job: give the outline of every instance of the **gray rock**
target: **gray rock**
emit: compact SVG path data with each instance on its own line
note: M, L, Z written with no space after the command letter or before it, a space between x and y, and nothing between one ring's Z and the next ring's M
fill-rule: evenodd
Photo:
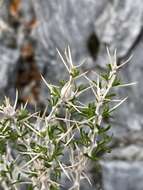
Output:
M142 28L143 18L143 4L142 0L137 0L135 4L133 0L112 0L114 1L109 1L100 13L100 17L98 14L98 18L95 21L95 30L101 42L104 43L109 44L113 50L117 48L118 52L118 55L121 57L125 56L133 45L140 33Z
M133 145L128 145L130 146L116 148L112 150L111 154L108 154L108 158L107 156L106 159L118 160L135 161L135 160L139 161L143 161L143 150L142 146L140 146L132 144Z
M118 48L118 56L121 57L125 56L129 51L135 42L140 33L142 28L143 14L143 7L142 0L137 0L135 4L132 0L119 0L109 1L103 0L99 1L89 0L76 1L74 0L64 1L60 2L55 0L51 2L43 0L38 3L38 1L33 1L33 6L35 10L36 15L39 22L39 25L33 35L37 37L45 50L46 58L51 61L45 61L53 65L59 64L55 61L56 53L55 49L58 48L62 51L68 43L72 49L73 58L76 64L84 58L86 57L90 57L90 53L88 47L88 41L90 37L97 34L99 41L101 44L108 44L112 50ZM105 56L106 51L101 47L99 54L100 62L96 62L103 65L102 60L100 58ZM91 61L91 64L88 63L88 67L93 68L94 62L95 61ZM97 45L93 38L92 38L94 45L95 50ZM57 70L54 67L53 69L57 74ZM63 66L57 66L62 69L60 71L62 70ZM60 78L59 73L56 78Z
M106 190L142 190L143 188L143 183L142 179L143 173L142 166L143 168L143 162L135 162L117 161L109 161L111 162L106 162L102 163L103 173L103 189Z
M19 57L19 51L17 50L11 49L7 47L0 45L0 74L1 72L0 77L0 85L1 93L3 92L1 91L8 89L8 85L10 89L11 88L13 87L14 83L15 80L14 80L16 76L14 75L13 75L16 71L17 64L16 64ZM12 86L10 86L11 84Z

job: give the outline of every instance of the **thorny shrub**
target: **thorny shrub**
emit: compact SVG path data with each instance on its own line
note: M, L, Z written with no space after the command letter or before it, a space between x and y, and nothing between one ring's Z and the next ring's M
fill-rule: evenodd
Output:
M70 190L79 190L81 181L82 179L86 179L90 184L90 180L86 172L87 163L91 160L96 161L100 159L100 155L110 151L109 144L111 137L108 133L111 125L105 121L111 117L113 111L124 102L128 98L119 99L115 99L115 93L113 93L113 88L131 85L134 83L126 84L121 84L118 78L118 72L128 61L125 62L118 66L116 59L116 50L113 56L107 49L109 59L109 63L104 73L98 75L96 72L96 81L90 79L87 72L82 73L80 68L82 64L75 66L72 61L70 50L68 46L63 56L58 50L58 53L62 61L65 66L69 76L69 80L60 82L58 86L50 84L42 77L50 92L50 96L47 107L41 117L39 112L31 113L27 110L27 104L17 108L18 93L16 93L16 99L14 105L12 105L7 97L4 102L0 107L0 186L5 190L17 190L21 189L21 186L25 185L27 190L59 190L62 186L61 177L64 175L71 184ZM92 92L94 99L88 102L80 97L85 93ZM51 111L47 114L47 108Z

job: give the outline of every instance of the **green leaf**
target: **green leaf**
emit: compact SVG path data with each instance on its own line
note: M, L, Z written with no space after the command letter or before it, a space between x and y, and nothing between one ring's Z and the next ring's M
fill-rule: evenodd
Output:
M48 161L44 161L44 165L46 168L50 168L52 165L52 163Z
M28 189L26 190L34 190L34 188L32 184L30 184L29 186L28 184Z
M53 95L55 97L59 98L60 96L60 89L55 87L52 87L52 91L51 95Z
M107 99L111 99L111 98L116 96L116 94L114 93L108 93L105 98Z
M57 159L57 157L60 157L58 156L63 155L63 147L59 144L55 144L54 150L51 158L53 161L53 159Z
M105 73L106 74L101 74L102 78L106 81L110 80L109 79L109 74Z
M69 81L65 80L60 80L59 82L61 87L62 87Z
M55 96L52 96L51 99L51 103L52 107L56 105L58 103L59 97Z
M77 92L79 92L87 88L87 85L81 84L80 85L76 87Z
M99 161L99 158L96 156L97 155L92 152L92 154L90 155L86 153L84 155L90 159L90 160L95 161Z
M89 119L93 117L94 115L95 117L95 112L96 108L95 103L89 103L88 107L86 108L81 109L80 111L83 112L80 114L84 116L88 118L86 119Z
M102 127L97 125L99 135L100 134L104 133L110 130L111 126L111 125L106 126L108 127Z
M23 144L17 144L16 148L17 148L18 151L22 152L26 152L27 151L27 147Z
M108 119L110 117L109 106L108 104L105 104L103 110L102 116L104 119Z
M80 139L78 140L78 144L79 143L87 147L90 145L91 141L89 137L87 132L86 132L82 129L80 129Z
M108 68L110 72L112 69L112 68L111 64L107 64L107 70Z
M6 141L4 139L0 139L0 155L3 155L6 151Z
M121 85L121 83L120 79L116 77L112 85L112 87L114 87L120 85Z
M28 110L24 109L20 109L22 110L19 110L18 115L17 117L18 121L22 120L28 117L29 115L29 114Z
M80 71L76 68L74 67L71 72L71 76L74 78L78 76L80 73Z
M59 190L59 188L55 185L51 185L50 188L50 190Z

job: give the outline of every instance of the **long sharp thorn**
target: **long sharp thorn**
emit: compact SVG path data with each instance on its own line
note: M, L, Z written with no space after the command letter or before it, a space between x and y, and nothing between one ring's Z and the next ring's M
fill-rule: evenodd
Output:
M18 99L18 90L16 88L16 96L14 106L14 110L15 110L17 105Z
M131 60L133 56L132 54L128 59L118 66L117 69L121 68L122 67L126 64L129 63L130 59Z
M68 67L66 62L65 61L63 57L59 51L60 50L56 49L58 53L58 54L60 57L68 72L70 73L70 71Z
M118 107L124 102L126 101L128 97L125 98L119 102L119 103L109 110L109 113L113 111Z

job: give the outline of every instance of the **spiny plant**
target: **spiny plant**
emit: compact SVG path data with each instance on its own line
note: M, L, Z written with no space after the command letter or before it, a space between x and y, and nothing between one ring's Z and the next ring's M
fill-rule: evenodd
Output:
M86 179L91 185L91 182L86 172L87 165L90 160L95 161L100 160L100 155L110 151L109 144L111 137L108 133L110 127L109 120L114 110L124 102L128 98L119 99L115 99L115 93L113 93L114 88L118 87L122 87L134 84L135 83L125 84L121 84L118 78L118 71L129 61L122 63L118 67L116 57L116 51L112 56L108 50L109 63L103 74L96 74L96 81L91 79L88 75L88 72L81 72L82 63L76 66L73 63L71 55L70 48L68 47L63 55L57 50L60 57L68 73L69 79L61 82L60 82L58 86L50 84L42 77L50 92L50 97L45 110L41 117L40 112L30 113L27 108L27 103L19 108L17 105L18 93L16 93L16 99L14 105L11 104L9 99L7 97L0 107L0 186L5 190L19 190L24 185L27 190L56 190L61 189L63 185L62 180L63 176L70 181L71 186L68 188L71 190L79 190L82 179ZM84 101L84 98L80 98L87 92L92 93L93 99L90 101ZM50 112L46 113L48 109Z

